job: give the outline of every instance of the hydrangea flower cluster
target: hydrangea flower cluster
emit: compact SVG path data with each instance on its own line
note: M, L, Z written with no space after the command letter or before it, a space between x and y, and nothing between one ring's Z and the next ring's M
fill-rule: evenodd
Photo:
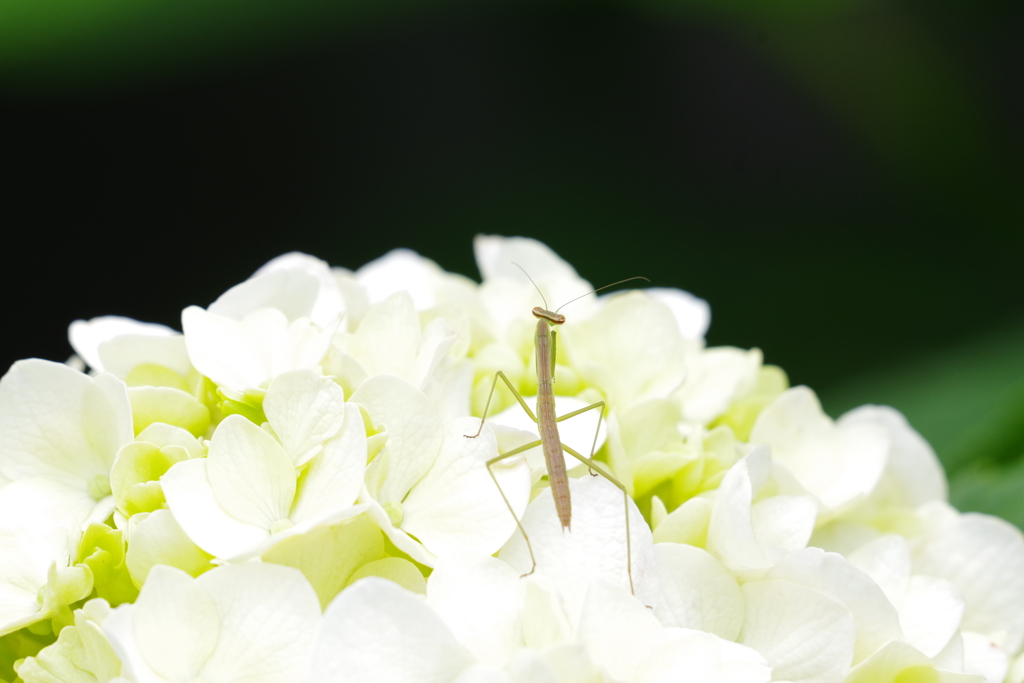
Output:
M0 653L9 677L29 683L222 683L226 682L689 683L989 683L1024 682L1024 538L1012 525L987 515L962 514L948 505L945 476L931 448L895 409L866 405L832 421L807 387L795 387L756 350L704 346L710 315L707 303L679 290L652 288L586 297L571 305L558 340L554 386L560 415L603 399L606 414L590 411L560 423L563 443L595 456L628 489L629 543L620 489L570 460L571 530L561 529L539 447L486 468L488 460L537 439L537 427L500 383L481 433L474 440L496 371L502 371L529 403L537 393L531 309L542 302L562 303L594 289L569 264L534 239L481 236L474 243L482 284L448 272L409 250L396 250L352 273L298 252L276 258L207 307L185 308L181 331L113 316L75 322L70 328L73 362L18 361L0 381Z

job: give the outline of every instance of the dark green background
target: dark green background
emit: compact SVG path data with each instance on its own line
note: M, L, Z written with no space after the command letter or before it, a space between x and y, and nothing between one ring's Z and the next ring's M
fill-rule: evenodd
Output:
M492 3L360 0L6 0L0 4L0 162L5 171L0 218L5 228L3 364L24 356L67 357L66 324L75 318L114 313L175 325L182 306L208 302L277 253L297 248L353 268L399 245L413 248L449 269L475 275L470 238L477 232L530 235L545 240L595 284L642 273L659 286L679 286L707 299L714 309L709 343L759 347L796 382L814 386L833 415L864 402L895 404L935 446L953 476L955 503L1024 519L1024 311L1021 258L1024 241L1024 2L973 1L735 0Z

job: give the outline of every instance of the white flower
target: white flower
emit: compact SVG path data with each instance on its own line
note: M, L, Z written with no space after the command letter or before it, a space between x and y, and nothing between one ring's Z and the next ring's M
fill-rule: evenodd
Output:
M330 380L316 377L311 371L300 371L279 376L271 385L264 403L271 426L283 443L241 416L231 415L219 425L211 440L208 458L183 461L173 466L161 480L168 504L179 524L199 547L217 557L225 558L257 556L287 537L359 514L363 508L353 504L360 490L366 461L366 441L364 427L357 405L344 403L341 389Z
M438 556L452 552L494 553L515 530L515 522L484 464L498 455L494 435L486 425L478 438L465 438L477 432L479 419L461 418L443 423L428 397L400 378L380 374L365 381L350 399L364 407L379 433L370 439L378 445L384 439L383 448L375 456L366 471L366 491L361 500L370 503L369 513L398 547L420 562L431 566ZM529 470L523 458L512 458L494 465L493 472L517 516L524 510L530 490Z
M29 524L47 526L53 525L80 528L90 520L104 520L113 509L109 478L112 464L119 449L133 440L132 417L125 384L111 375L101 374L91 378L62 364L34 359L16 362L0 383L0 472L12 483L0 490L0 520L0 528ZM47 519L27 520L16 511L24 503Z
M122 664L125 677L136 683L176 683L182 681L245 681L249 683L299 683L305 680L320 618L320 607L313 589L297 570L272 564L246 564L217 568L195 579L176 569L160 566L153 568L135 604L120 606L100 624Z
M326 353L342 311L322 304L335 300L334 281L319 277L305 260L295 264L288 262L288 267L271 267L227 291L206 310L196 306L187 307L182 314L182 323L188 354L197 370L217 384L230 398L242 399L247 391L264 390L273 378L287 371L317 367ZM311 319L315 312L321 325Z
M795 387L783 393L761 413L750 436L751 443L771 445L773 459L787 467L805 489L819 500L824 515L834 515L863 500L873 492L886 468L889 443L885 429L873 423L857 420L835 423L824 413L814 393L806 387Z

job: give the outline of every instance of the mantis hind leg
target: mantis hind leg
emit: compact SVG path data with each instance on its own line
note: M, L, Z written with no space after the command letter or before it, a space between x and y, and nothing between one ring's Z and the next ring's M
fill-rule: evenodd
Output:
M497 371L492 384L477 433L472 435L464 435L465 438L477 438L481 432L488 413L490 404L499 378L503 380L518 402L535 424L539 420L525 401L522 396L514 387L505 374L501 371Z
M600 428L603 422L603 414L605 405L605 401L600 401L556 418L556 422L560 422L594 409L600 408L599 416L590 454L590 460L593 459L596 449L596 443L598 439ZM598 476L592 467L588 465L588 471L591 476Z
M521 522L507 498L491 468L496 463L508 458L519 454L536 447L542 443L538 440L523 445L498 456L487 461L486 466L488 472L498 489L501 496L514 520L519 531L522 535L526 543L532 564L531 569L519 578L524 578L534 572L536 568L536 560L527 534Z
M627 558L627 572L631 593L635 595L632 573L632 569L631 538L629 520L629 495L624 485L590 458L586 458L564 444L562 444L563 450L588 466L592 472L595 471L622 491L624 498L625 526L626 530Z

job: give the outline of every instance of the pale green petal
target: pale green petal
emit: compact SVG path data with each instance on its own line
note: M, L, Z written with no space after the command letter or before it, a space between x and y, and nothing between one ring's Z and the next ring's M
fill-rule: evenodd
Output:
M656 543L683 543L695 546L702 547L706 546L708 528L714 503L709 498L698 497L691 499L668 514L665 518L654 530L653 538Z
M205 552L190 540L169 510L158 510L152 513L146 513L131 517L130 540L127 552L126 562L130 574L136 586L142 586L151 569L158 564L174 567L194 576L211 569L213 556Z
M288 518L296 489L296 475L291 461L277 442L264 431L241 416L233 415L225 419L218 427L211 441L207 460L207 475L218 503L226 513L243 522L269 530L277 522Z
M295 467L300 467L316 454L323 443L336 434L341 427L343 409L345 398L343 390L331 380L320 376L312 370L297 370L277 376L271 383L263 403L263 409L275 433Z
M707 424L727 411L733 400L753 388L762 360L762 354L757 348L749 351L730 347L717 347L689 355L687 380L675 395L681 406L683 414L687 420L701 424Z
M176 334L174 330L162 325L150 323L143 323L129 318L117 316L102 316L88 320L75 320L69 327L69 341L76 354L82 358L88 366L99 372L106 371L121 377L116 370L105 366L99 350L100 344L124 335L143 336L158 338L168 338Z
M185 449L189 458L205 457L207 451L206 447L193 435L184 429L171 425L160 423L153 423L136 436L136 441L148 442L161 447L170 446L179 446Z
M140 366L155 366L167 369L184 379L192 370L192 364L188 356L184 337L176 332L169 336L163 336L136 334L123 334L101 342L98 348L98 354L104 370L123 380L128 380L133 371Z
M326 683L448 683L473 662L471 655L457 642L448 628L420 596L411 593L384 579L369 577L354 584L341 593L327 608L318 637L309 679ZM390 635L385 638L379 637L383 632Z
M294 536L283 541L263 555L263 561L298 568L313 586L323 609L346 586L356 569L385 557L382 531L367 516L358 516L353 519L329 525L320 526L305 534Z
M96 598L74 613L74 625L61 630L57 642L43 649L34 657L27 658L17 669L19 677L26 683L107 683L121 674L121 664L99 626L110 611L109 605L103 600Z
M204 436L210 425L210 414L208 408L191 395L179 389L168 387L143 386L129 388L128 393L131 405L134 431L140 433L154 423L163 423L183 428L195 436Z
M390 580L408 591L422 595L427 595L427 583L421 571L411 561L398 557L387 557L365 564L353 573L345 585L350 585L363 578L372 576Z

